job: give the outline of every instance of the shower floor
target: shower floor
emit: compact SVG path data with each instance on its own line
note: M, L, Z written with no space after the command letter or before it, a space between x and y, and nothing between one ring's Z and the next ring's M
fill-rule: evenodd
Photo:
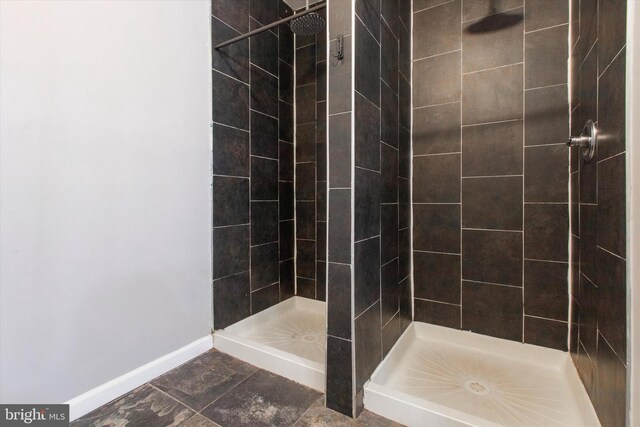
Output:
M325 379L326 313L325 302L295 296L252 316L214 333L214 347L242 360L323 392Z
M413 322L365 386L364 404L368 410L409 426L457 427L462 426L495 427L499 426L588 427L600 425L568 353L417 322Z

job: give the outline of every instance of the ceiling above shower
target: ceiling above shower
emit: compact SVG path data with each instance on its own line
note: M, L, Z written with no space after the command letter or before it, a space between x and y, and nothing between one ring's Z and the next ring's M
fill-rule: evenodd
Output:
M295 11L305 7L306 5L306 0L283 0ZM309 0L309 5L314 5L314 4L319 2L321 0Z

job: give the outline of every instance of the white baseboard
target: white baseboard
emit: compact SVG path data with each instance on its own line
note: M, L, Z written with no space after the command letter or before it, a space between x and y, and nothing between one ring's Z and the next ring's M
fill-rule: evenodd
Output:
M82 394L66 402L70 407L70 422L121 396L197 356L213 348L213 341L212 336L208 335L172 352L152 361L129 372Z

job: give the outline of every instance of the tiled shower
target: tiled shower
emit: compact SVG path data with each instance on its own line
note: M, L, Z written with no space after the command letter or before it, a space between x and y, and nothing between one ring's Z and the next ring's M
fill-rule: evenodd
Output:
M624 425L626 392L625 173L624 110L625 0L328 0L320 13L326 20L326 30L313 36L295 36L286 23L213 52L213 287L214 329L220 330L296 296L326 302L326 406L352 416L366 405L366 383L400 346L415 322L541 347L555 355L569 353L602 426ZM212 0L212 41L216 44L295 13L283 0ZM566 148L568 135L579 135L588 118L595 120L601 135L596 158L584 162L578 148ZM343 42L344 58L337 58L339 41Z

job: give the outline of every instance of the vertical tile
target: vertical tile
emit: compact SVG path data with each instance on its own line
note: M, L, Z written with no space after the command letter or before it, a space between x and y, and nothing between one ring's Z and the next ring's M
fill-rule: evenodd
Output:
M460 255L421 252L415 251L413 255L414 259L414 296L418 298L442 302L459 305L460 301L461 274L460 265Z
M460 154L448 154L446 155L428 156L414 157L413 167L414 167L414 187L413 201L417 203L460 203Z
M464 22L462 41L462 66L463 72L470 72L523 62L523 21L516 22L518 17L522 17L524 10L520 8L508 12L494 15L493 19L487 20L486 18ZM515 24L499 30L494 30L496 23L501 19L508 21L512 16Z
M379 106L380 88L380 47L377 41L359 19L355 19L355 81L355 90L377 106ZM365 3L371 3L371 1L366 1L358 0L358 2Z
M627 362L627 337L626 328L627 322L626 261L599 248L598 247L597 254L597 271L598 297L597 306L598 330L622 362Z
M526 258L539 260L568 261L568 248L567 242L569 237L568 208L567 204L525 204L524 237L524 253Z
M357 241L379 235L380 233L380 173L371 171L364 169L356 168L355 173L355 196L354 207L355 211L354 238Z
M396 37L390 29L386 24L381 25L381 57L380 78L391 88L394 93L398 93L398 80L399 54L398 41Z
M460 76L461 64L461 55L459 51L421 60L413 62L413 107L419 107L458 101L461 101L461 89Z
M569 21L569 1L545 0L526 2L526 16L525 14L526 28L527 32L564 24Z
M456 329L460 329L461 325L460 324L461 315L460 314L461 306L457 305L417 299L415 301L415 320L419 321Z
M597 227L598 245L605 249L622 257L626 257L626 197L625 172L626 168L625 161L626 154L622 154L598 163L598 206Z
M273 201L278 200L278 161L276 160L267 159L251 156L251 200L254 201L258 200Z
M277 242L278 238L279 223L278 220L278 201L272 201L270 202L251 202L251 242L252 246L273 242Z
M526 315L528 315L550 319L566 321L568 314L568 294L567 271L568 265L563 263L525 260L524 267L524 310Z
M568 349L567 343L568 326L567 322L562 322L534 317L524 316L524 342L528 344L532 344L564 351Z
M247 132L225 126L213 124L213 174L218 175L227 175L241 177L249 177L249 135Z
M515 341L522 341L522 288L481 283L462 281L462 329Z
M351 182L351 113L344 113L346 114L332 115L329 119L329 158L330 166L328 175L330 188L351 188Z
M354 96L354 118L355 116L354 131L355 143L354 147L355 159L355 165L372 170L380 170L380 109L378 108L366 98L356 93Z
M567 67L568 49L567 44L568 24L526 34L525 37L525 88L531 88L567 83Z
M522 192L522 177L487 177L485 178L467 178L462 180L462 226L468 228L514 230L522 230L523 207Z
M213 71L212 76L212 89L216 96L213 100L213 121L219 123L245 130L249 130L249 88L246 84L235 80L218 72Z
M278 242L251 247L251 291L257 290L277 282L279 277Z
M256 314L266 309L271 307L279 302L280 294L279 285L280 284L276 283L274 284L258 290L252 293L251 298L251 313Z
M378 237L354 243L354 301L355 317L359 316L376 301L380 299L380 241Z
M249 222L249 179L216 176L213 180L213 202L214 206L213 221L213 226L223 226L241 224L245 224Z
M351 339L351 324L352 320L351 303L351 266L343 264L336 264L329 262L328 278L327 333L334 336L345 339Z
M381 303L381 324L384 325L391 320L391 318L399 311L399 299L398 260L394 258L394 260L382 266L380 275Z
M627 375L625 367L612 350L605 340L598 347L598 353L596 358L598 369L596 377L596 395L594 406L603 425L610 426L625 426L626 420L626 405L627 385L626 381Z
M484 282L515 286L522 286L522 233L518 232L498 231L462 230L462 276L464 280Z
M560 85L544 88L532 89L525 92L525 145L559 144L565 141L569 132L569 118L567 85Z
M352 342L331 336L327 336L327 369L326 404L328 408L349 416L353 416L352 375Z
M274 159L278 159L278 143L279 131L277 118L267 116L257 112L251 112L251 154L263 157Z
M381 206L381 263L384 264L398 257L399 253L398 228L398 204L386 204Z
M462 112L462 119L463 125L476 124L517 119L523 119L523 103L522 72L523 68L521 64L516 64L463 75Z
M251 109L276 118L278 114L278 79L274 76L266 72L255 66L251 66ZM215 104L221 104L220 108L227 110L234 110L229 107L237 103L237 99L231 98L224 102L218 102Z
M242 40L217 50L212 49L212 68L217 71L241 81L247 83L249 82L249 44L248 40ZM212 37L212 44L216 45L232 38L239 36L241 33L235 30L224 22L215 17L211 19Z
M461 0L454 0L441 5L414 13L413 22L414 27L413 56L414 59L419 59L457 50L461 49Z
M598 81L598 107L597 111L598 127L598 159L606 159L625 150L626 141L625 138L625 90L626 48L621 52L603 73ZM603 3L621 4L623 2L617 1Z
M460 205L455 204L441 205L413 204L413 210L414 220L413 229L414 249L419 250L452 253L460 253Z
M519 175L523 173L523 149L522 145L523 131L523 124L521 120L501 123L496 123L472 126L466 126L462 128L462 176Z
M380 309L379 302L373 305L360 316L355 319L355 327L354 336L355 340L356 380L356 391L362 390L364 384L369 378L382 359L381 333L380 326Z
M429 154L452 153L460 151L461 117L460 112L461 102L455 102L453 103L416 109L413 110L414 120L412 133L413 141L413 155Z
M249 271L240 273L213 281L213 301L214 329L223 329L241 320L250 315L249 280Z
M249 226L247 225L227 227L214 228L213 233L213 279L221 278L244 271L249 270Z
M526 202L568 202L568 159L566 145L561 145L554 145L530 147L525 147L525 180L524 189L525 193L524 198Z
M350 264L351 260L351 190L329 190L329 228L328 249L329 261Z

